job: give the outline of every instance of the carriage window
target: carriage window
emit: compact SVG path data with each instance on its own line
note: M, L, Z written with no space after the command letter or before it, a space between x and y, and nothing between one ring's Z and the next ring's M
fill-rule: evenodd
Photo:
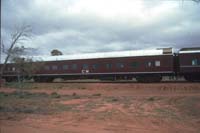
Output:
M149 61L150 62L146 62L146 67L153 67L153 62Z
M152 62L148 62L147 66L148 64L148 67L150 67L152 66Z
M92 67L93 69L97 69L99 66L99 64L93 64Z
M155 66L158 67L160 66L160 61L155 61Z
M111 69L112 68L112 64L111 63L107 63L106 66L107 69Z
M58 66L54 65L52 66L52 70L57 70L58 68Z
M63 70L67 70L68 69L68 65L63 65Z
M198 65L198 60L197 59L193 59L192 62L193 67L194 66Z
M10 67L7 67L7 71L10 71Z
M117 63L116 66L118 68L124 68L124 64L122 63Z
M77 69L77 64L72 64L72 69L75 69L73 70Z
M12 67L12 71L15 71L17 69L14 67Z
M83 69L88 69L89 67L89 65L87 64L83 64L83 68L82 66Z
M137 62L132 62L131 65L131 67L135 67L133 68L138 67L139 67L139 63Z
M50 70L50 67L49 66L45 66L44 70L45 69L46 70Z

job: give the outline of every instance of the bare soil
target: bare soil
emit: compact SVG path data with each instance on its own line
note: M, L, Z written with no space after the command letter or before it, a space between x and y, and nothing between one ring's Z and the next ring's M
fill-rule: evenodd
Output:
M108 83L32 83L26 83L18 89L19 86L15 84L8 84L0 89L0 133L80 133L158 133L199 133L200 129L200 83L152 83L148 84L132 83L114 83L116 84Z

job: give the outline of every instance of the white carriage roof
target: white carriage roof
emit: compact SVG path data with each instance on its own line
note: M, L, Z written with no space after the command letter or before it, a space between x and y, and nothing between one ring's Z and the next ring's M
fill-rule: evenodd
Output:
M39 61L52 61L67 60L71 60L86 59L90 59L105 58L109 58L122 57L126 57L143 56L151 56L160 55L164 55L163 53L163 49L158 49L154 50L139 50L123 51L107 52L92 53L76 54L69 55L53 56L35 56L33 57L36 62L36 60ZM173 54L171 53L166 53L169 54Z
M200 53L200 47L195 47L193 48L182 48L179 52L180 54L189 53Z

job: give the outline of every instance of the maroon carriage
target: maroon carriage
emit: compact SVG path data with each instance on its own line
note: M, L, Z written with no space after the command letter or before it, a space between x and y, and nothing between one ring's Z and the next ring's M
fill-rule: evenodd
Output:
M117 79L131 79L135 76L138 81L144 81L148 82L153 81L160 81L164 75L174 75L174 58L173 54L172 49L158 49L154 50L148 50L126 51L116 52L96 53L82 54L78 55L58 56L42 58L45 62L45 66L39 71L35 74L35 78L44 79L62 78L67 79L87 78L110 79L114 80Z
M145 82L160 81L162 78L162 76L168 75L174 75L175 71L174 70L174 56L171 48L164 48L166 49L147 50L125 51L116 52L94 53L82 54L59 56L34 57L35 60L41 59L44 65L35 73L34 72L33 76L36 81L51 81L56 78L71 79L89 78L92 79L110 79L114 80L121 79L131 79L134 77L139 81ZM4 73L4 77L8 80L12 80L17 78L16 71L14 64L8 64L6 68L7 72Z
M193 81L200 80L200 48L182 48L179 52L179 59L180 69L179 73L184 76L186 80L191 81Z

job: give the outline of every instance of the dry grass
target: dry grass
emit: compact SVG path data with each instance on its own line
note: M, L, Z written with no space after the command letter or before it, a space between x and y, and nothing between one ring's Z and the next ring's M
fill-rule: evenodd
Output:
M24 88L20 89L15 89L9 92L10 88L5 88L5 91L0 92L0 120L8 120L8 121L16 119L22 114L28 117L32 115L52 116L63 113L66 115L61 115L59 119L63 117L69 117L71 118L66 120L70 122L73 121L76 125L78 121L83 123L93 121L93 123L98 122L108 122L113 123L122 122L126 122L131 125L135 123L132 122L141 123L140 119L150 121L153 119L152 123L155 127L155 123L159 127L162 122L166 124L171 123L182 123L178 126L187 125L187 127L193 127L197 131L199 130L198 126L200 119L200 103L199 105L200 98L199 91L200 87L196 84L183 84L179 85L175 84L170 85L162 84L99 84L42 84L36 83L38 84L26 84ZM14 84L8 86L15 88Z

